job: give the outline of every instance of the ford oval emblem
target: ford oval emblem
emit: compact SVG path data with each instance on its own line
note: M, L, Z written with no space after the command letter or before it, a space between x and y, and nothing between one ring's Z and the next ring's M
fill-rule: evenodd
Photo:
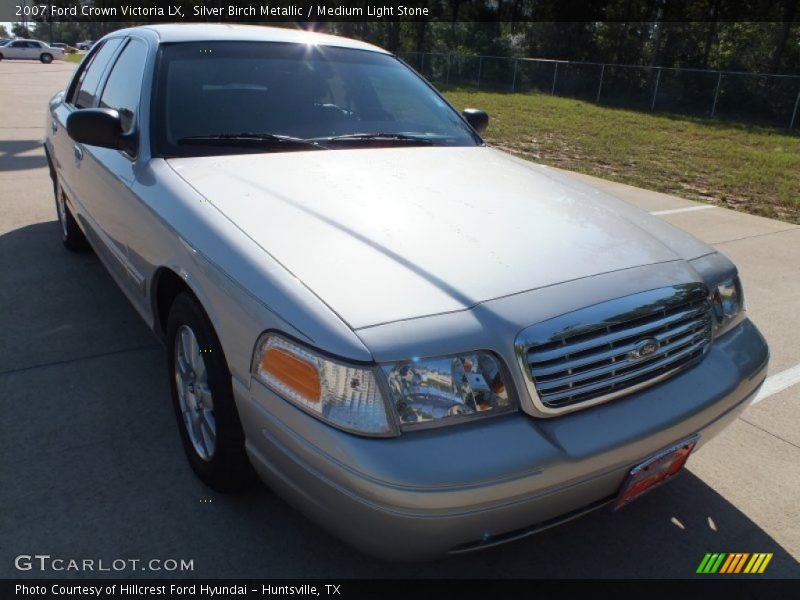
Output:
M628 353L629 360L634 361L643 360L653 355L660 347L658 340L654 338L647 338L637 342L633 350Z

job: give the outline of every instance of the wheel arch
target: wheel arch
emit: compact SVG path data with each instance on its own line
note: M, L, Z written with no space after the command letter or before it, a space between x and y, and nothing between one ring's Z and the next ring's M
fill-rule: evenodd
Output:
M166 332L170 309L176 297L183 292L188 293L196 299L208 314L206 307L189 283L174 270L168 267L158 267L153 276L151 286L151 304L153 316L153 329L162 341L166 341Z
M210 297L199 283L197 279L187 274L183 268L170 266L160 266L155 271L151 279L150 290L150 299L152 315L152 330L165 343L170 309L176 297L181 293L186 293L194 298L202 309L224 348L220 331L220 325L217 319L217 313Z

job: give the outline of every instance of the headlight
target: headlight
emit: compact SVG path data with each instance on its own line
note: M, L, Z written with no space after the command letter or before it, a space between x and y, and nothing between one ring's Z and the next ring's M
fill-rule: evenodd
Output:
M323 356L283 337L271 333L263 336L257 344L253 362L253 375L260 381L297 406L319 418L341 428L362 434L383 435L393 433L374 371L370 368L344 364Z
M387 380L391 398L403 429L425 424L432 425L443 424L498 414L514 408L507 382L500 361L492 353L480 351L441 357L418 359L382 366Z
M724 281L716 287L713 293L713 307L716 320L715 327L715 336L721 335L740 322L744 317L744 298L741 283L738 276L734 276Z

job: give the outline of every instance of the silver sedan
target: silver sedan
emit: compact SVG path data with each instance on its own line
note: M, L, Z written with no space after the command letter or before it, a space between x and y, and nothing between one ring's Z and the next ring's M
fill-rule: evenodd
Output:
M64 58L65 53L63 49L56 47L52 47L45 43L37 40L16 39L8 41L0 46L0 60L5 59L14 59L37 60L45 64L49 64L55 59L59 59Z
M691 452L717 433L749 404L765 378L768 347L747 316L736 266L712 248L638 209L552 169L512 157L482 142L488 116L480 110L457 111L421 77L391 54L365 43L292 30L242 26L162 25L116 31L96 43L65 90L49 102L46 146L63 243L71 250L93 249L142 317L165 343L172 401L188 462L199 478L216 490L238 490L259 476L283 497L331 531L368 552L399 558L425 558L480 549L528 535L602 506L619 508L679 474Z

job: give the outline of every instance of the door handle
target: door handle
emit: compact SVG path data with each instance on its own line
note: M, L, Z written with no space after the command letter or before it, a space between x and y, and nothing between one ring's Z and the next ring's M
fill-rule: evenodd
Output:
M73 147L75 159L78 161L81 161L83 157L83 151L82 147L78 145L74 145Z
M56 120L53 118L51 122L51 130L54 135L56 133L58 128Z

